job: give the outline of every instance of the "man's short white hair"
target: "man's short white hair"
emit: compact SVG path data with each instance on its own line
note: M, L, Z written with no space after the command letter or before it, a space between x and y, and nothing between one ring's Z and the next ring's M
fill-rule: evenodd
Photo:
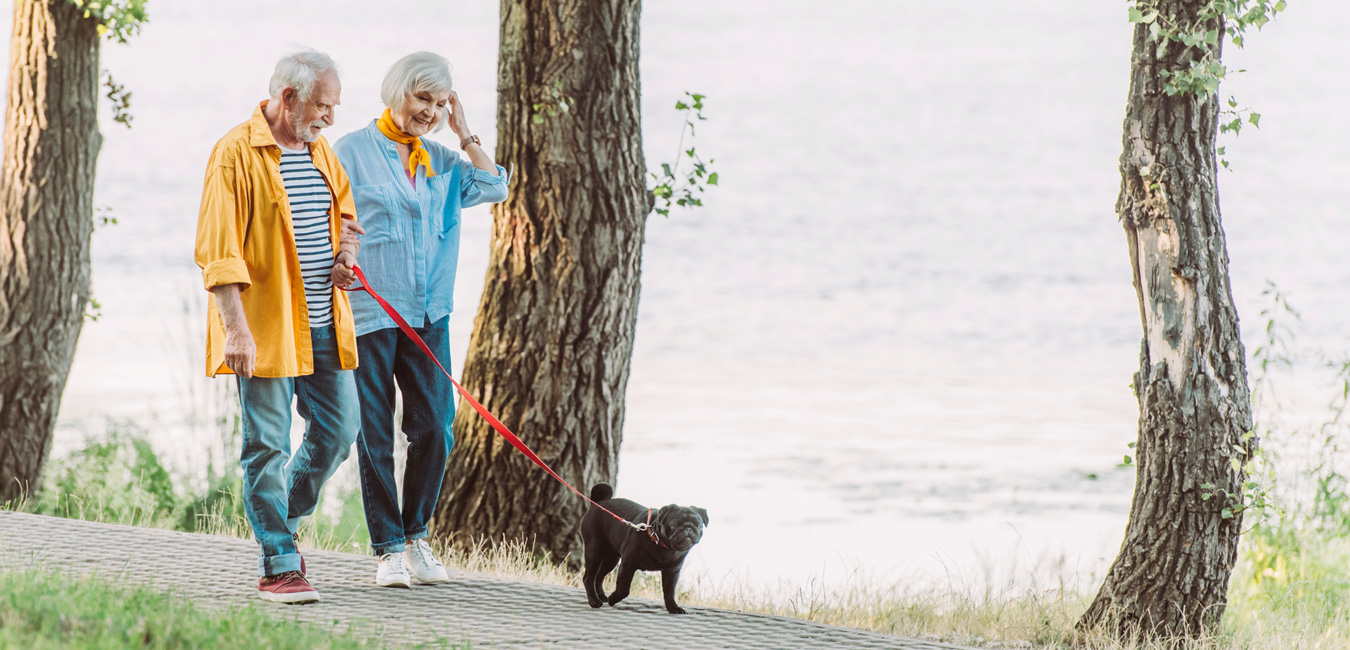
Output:
M448 60L438 54L423 51L414 53L401 58L390 67L383 81L381 89L381 99L386 106L396 112L402 110L408 98L419 92L428 92L434 95L450 91L452 87L452 79ZM445 123L444 115L438 115L435 130L439 130Z
M287 87L296 88L298 103L304 103L308 101L313 91L318 76L328 70L337 71L336 62L328 55L308 47L302 47L279 59L269 83L269 92L272 99L281 100L283 90Z

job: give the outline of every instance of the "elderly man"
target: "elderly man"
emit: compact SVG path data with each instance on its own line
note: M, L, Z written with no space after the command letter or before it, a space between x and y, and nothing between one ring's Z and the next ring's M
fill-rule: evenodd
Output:
M353 320L347 296L335 288L348 286L355 278L353 271L359 233L349 181L336 156L319 131L332 124L341 89L334 62L327 55L305 48L280 60L269 84L271 99L261 103L248 121L232 129L216 145L208 162L194 254L211 297L208 316L207 375L237 374L242 414L243 498L248 520L260 546L258 594L265 600L290 603L316 602L320 596L307 580L294 535L301 518L313 513L322 486L349 453L360 427L359 404L353 372L357 359ZM306 425L303 442L292 458L289 450L293 400Z

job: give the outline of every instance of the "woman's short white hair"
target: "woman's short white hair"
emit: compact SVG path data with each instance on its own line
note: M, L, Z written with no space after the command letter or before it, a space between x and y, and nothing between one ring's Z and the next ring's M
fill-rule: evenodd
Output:
M318 76L328 70L338 71L333 59L326 54L310 48L302 47L288 54L277 63L269 84L269 92L272 99L280 100L283 90L288 86L296 89L299 103L303 103L308 101L313 90Z
M450 91L452 87L452 80L449 63L447 59L435 53L422 51L410 54L400 59L389 68L381 86L381 99L386 106L395 112L401 111L409 98L420 92L428 92L434 95ZM447 111L438 111L436 124L432 131L440 130L446 123Z

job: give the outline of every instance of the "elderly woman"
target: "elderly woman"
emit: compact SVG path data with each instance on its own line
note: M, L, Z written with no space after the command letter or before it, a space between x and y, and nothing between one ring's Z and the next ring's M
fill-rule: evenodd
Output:
M427 51L400 58L387 72L380 91L386 111L366 127L342 137L334 147L351 181L357 215L366 230L357 260L373 288L387 299L445 365L449 366L448 317L452 310L462 208L507 197L507 173L494 163L468 125L445 58ZM448 580L447 573L426 542L427 524L435 508L452 442L454 399L452 384L368 294L351 294L359 357L356 380L361 403L361 426L357 444L364 509L374 554L380 558L375 582L381 586L409 587L412 582L427 584ZM401 508L395 480L393 414L396 382L403 399L402 430L409 442ZM465 156L423 137L448 125Z

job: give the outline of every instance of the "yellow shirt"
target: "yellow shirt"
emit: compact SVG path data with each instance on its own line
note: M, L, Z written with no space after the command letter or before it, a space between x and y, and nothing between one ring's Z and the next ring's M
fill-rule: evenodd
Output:
M196 238L195 259L202 270L206 290L229 284L240 284L243 310L257 348L254 377L293 377L312 374L314 366L306 300L288 199L279 170L281 151L262 112L268 101L262 101L249 120L228 132L214 147L207 169ZM355 218L354 202L348 178L329 144L321 137L309 146L313 163L326 180L331 196L330 217ZM357 367L354 323L346 293L334 287L333 318L342 370ZM207 376L233 372L224 365L225 331L214 294L208 303ZM330 237L335 253L340 240L340 218L330 218Z

